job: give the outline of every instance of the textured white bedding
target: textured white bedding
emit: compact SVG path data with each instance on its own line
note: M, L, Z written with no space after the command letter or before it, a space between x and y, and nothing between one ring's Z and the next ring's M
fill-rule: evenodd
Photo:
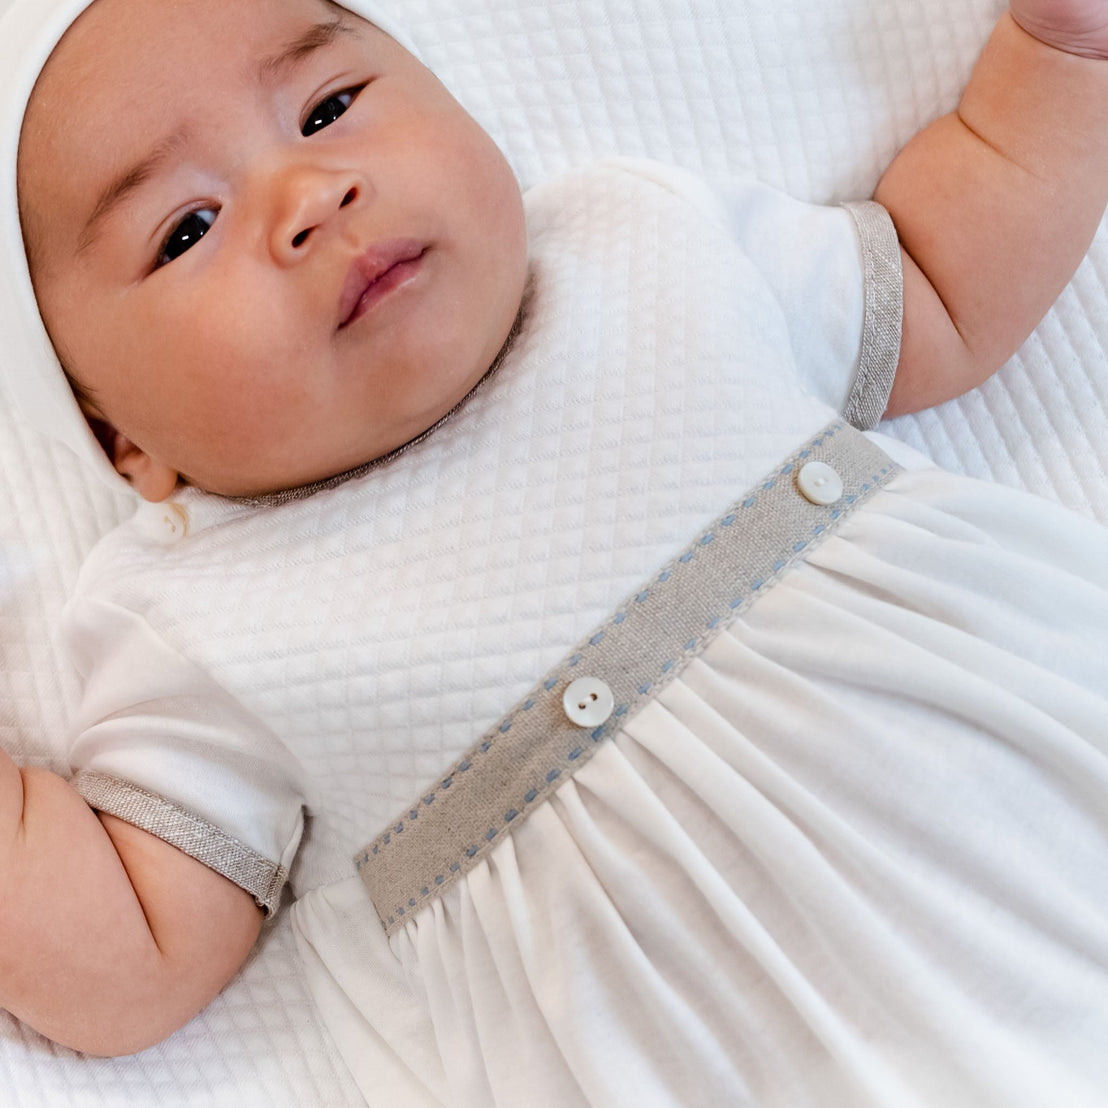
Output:
M646 155L708 172L748 172L805 200L865 198L891 155L921 124L950 108L1002 4L999 0L641 0L393 0L427 60L506 149L525 186L572 165L613 153ZM208 1105L345 1106L361 1101L311 1010L288 928L278 920L240 976L208 1010L164 1044L131 1059L91 1060L54 1047L0 1012L0 1103L7 1105ZM960 401L883 427L952 469L1031 489L1108 523L1108 236L1103 227L1088 257L1058 304L1013 361L993 380ZM128 502L101 490L67 455L20 428L0 406L0 744L21 759L65 770L62 754L77 683L55 645L54 622L86 549L128 510Z

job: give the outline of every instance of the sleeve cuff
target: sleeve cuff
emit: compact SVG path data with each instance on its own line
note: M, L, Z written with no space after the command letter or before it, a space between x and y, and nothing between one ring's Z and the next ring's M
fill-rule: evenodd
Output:
M252 895L269 918L277 911L288 873L284 867L270 861L205 819L153 793L118 778L94 771L86 771L78 774L70 783L93 809L116 817L156 836L225 877Z
M885 411L892 388L899 359L903 310L903 281L899 240L891 219L885 209L875 201L843 204L853 218L859 233L863 266L864 290L864 316L859 363L842 412L843 418L860 430L867 430L877 425Z

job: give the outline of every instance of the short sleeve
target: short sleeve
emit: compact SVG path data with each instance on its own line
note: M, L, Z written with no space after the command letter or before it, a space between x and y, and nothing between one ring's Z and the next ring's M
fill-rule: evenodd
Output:
M714 182L722 213L736 241L771 286L787 320L795 363L803 386L862 430L875 426L885 410L899 359L902 321L902 271L898 237L888 213L874 201L826 206L803 203L755 181Z
M303 830L304 797L294 759L275 735L201 668L176 652L137 614L114 601L78 592L66 612L65 635L86 684L70 755L74 786L90 806L152 833L241 886L269 915L275 911Z

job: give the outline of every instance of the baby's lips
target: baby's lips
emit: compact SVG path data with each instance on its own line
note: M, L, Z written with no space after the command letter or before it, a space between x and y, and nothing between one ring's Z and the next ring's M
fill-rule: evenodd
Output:
M425 243L408 237L375 242L353 260L340 296L338 311L340 329L350 323L367 292L394 267L404 263L418 260L425 251Z

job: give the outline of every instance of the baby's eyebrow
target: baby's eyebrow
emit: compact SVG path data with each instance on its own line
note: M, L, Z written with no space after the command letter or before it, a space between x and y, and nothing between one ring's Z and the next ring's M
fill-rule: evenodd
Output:
M357 35L357 31L337 15L331 20L314 24L301 33L279 52L262 60L257 69L257 80L266 85L278 83L290 71L315 52L331 44L341 35Z
M119 174L102 190L93 209L78 238L78 255L88 249L95 240L99 227L106 218L136 190L152 177L166 161L174 150L180 147L187 139L187 131L183 128L156 145L152 151Z

